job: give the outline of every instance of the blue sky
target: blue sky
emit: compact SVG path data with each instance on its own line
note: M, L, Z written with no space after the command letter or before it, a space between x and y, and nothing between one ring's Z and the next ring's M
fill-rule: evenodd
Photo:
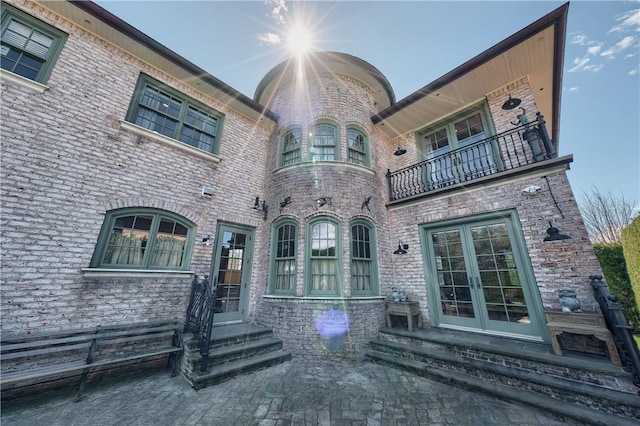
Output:
M398 101L565 3L552 1L485 1L463 2L407 1L291 2L283 0L251 1L108 1L95 2L125 21L251 98L259 82L269 70L291 55L285 46L288 32L299 21L312 32L312 50L337 51L357 56L379 69L389 79ZM559 144L561 155L574 154L574 160L568 175L577 198L594 186L640 203L640 1L572 1L569 9L563 80Z

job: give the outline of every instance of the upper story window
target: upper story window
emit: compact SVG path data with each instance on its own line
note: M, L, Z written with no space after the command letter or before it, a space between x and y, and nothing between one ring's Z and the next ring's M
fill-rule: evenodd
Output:
M214 110L203 105L192 99L145 75L141 75L134 93L127 116L127 120L137 125L210 153L217 153L219 148L219 141L223 116Z
M1 68L31 80L46 84L54 65L67 38L67 34L17 9L3 3L2 8L1 39L1 58L0 62Z
M309 223L307 230L307 257L306 261L307 269L306 273L307 287L307 294L312 295L341 295L341 264L340 259L342 251L340 241L341 241L339 224L332 220L327 218L321 218Z
M377 273L374 229L369 223L363 222L356 222L351 225L351 289L352 295L357 296L375 295L378 291L377 280Z
M301 137L302 133L301 128L292 128L284 133L282 137L282 150L281 165L285 166L298 163L301 161Z
M151 209L133 209L129 208L111 211L106 215L91 263L91 267L98 268L166 270L188 270L190 257L196 227L189 221L172 213Z
M274 230L271 272L271 287L273 293L295 293L296 287L297 263L297 224L291 221L286 221L277 225Z
M340 159L340 151L338 143L338 133L336 125L325 123L315 125L311 137L310 158L312 162L321 161L334 161Z
M368 142L367 138L363 132L356 128L348 128L347 131L348 155L348 162L365 166L370 166Z

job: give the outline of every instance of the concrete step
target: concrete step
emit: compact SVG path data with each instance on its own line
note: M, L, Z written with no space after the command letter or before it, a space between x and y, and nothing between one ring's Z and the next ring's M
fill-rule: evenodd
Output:
M210 364L209 370L205 373L195 373L189 377L187 377L194 389L200 389L226 380L241 374L254 371L284 362L291 359L291 353L281 350L277 350L255 355L248 358L241 359L216 365Z
M282 349L282 341L271 337L264 337L247 341L233 345L227 345L211 348L209 355L209 365L216 365L254 356L263 353ZM199 348L194 351L190 352L189 362L190 366L188 367L190 371L200 371L202 357L199 352Z

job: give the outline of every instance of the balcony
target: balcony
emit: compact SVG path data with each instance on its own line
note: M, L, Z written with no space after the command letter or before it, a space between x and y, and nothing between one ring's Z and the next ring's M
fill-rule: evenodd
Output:
M462 184L470 185L474 182L479 183L490 177L500 178L507 172L525 168L533 164L557 157L553 144L548 135L542 115L538 112L536 121L516 127L510 130L464 146L460 148L393 172L387 171L390 202L419 198L459 187Z

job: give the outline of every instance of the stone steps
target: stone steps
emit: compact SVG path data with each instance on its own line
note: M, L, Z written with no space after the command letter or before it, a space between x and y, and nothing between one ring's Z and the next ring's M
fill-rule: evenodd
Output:
M640 419L640 397L631 380L631 375L620 368L612 365L605 359L557 357L548 351L548 345L534 342L516 342L510 339L447 330L427 329L411 333L405 330L382 329L378 339L372 340L365 354L368 360L388 364L411 371L423 376L539 407L591 424L637 424Z

